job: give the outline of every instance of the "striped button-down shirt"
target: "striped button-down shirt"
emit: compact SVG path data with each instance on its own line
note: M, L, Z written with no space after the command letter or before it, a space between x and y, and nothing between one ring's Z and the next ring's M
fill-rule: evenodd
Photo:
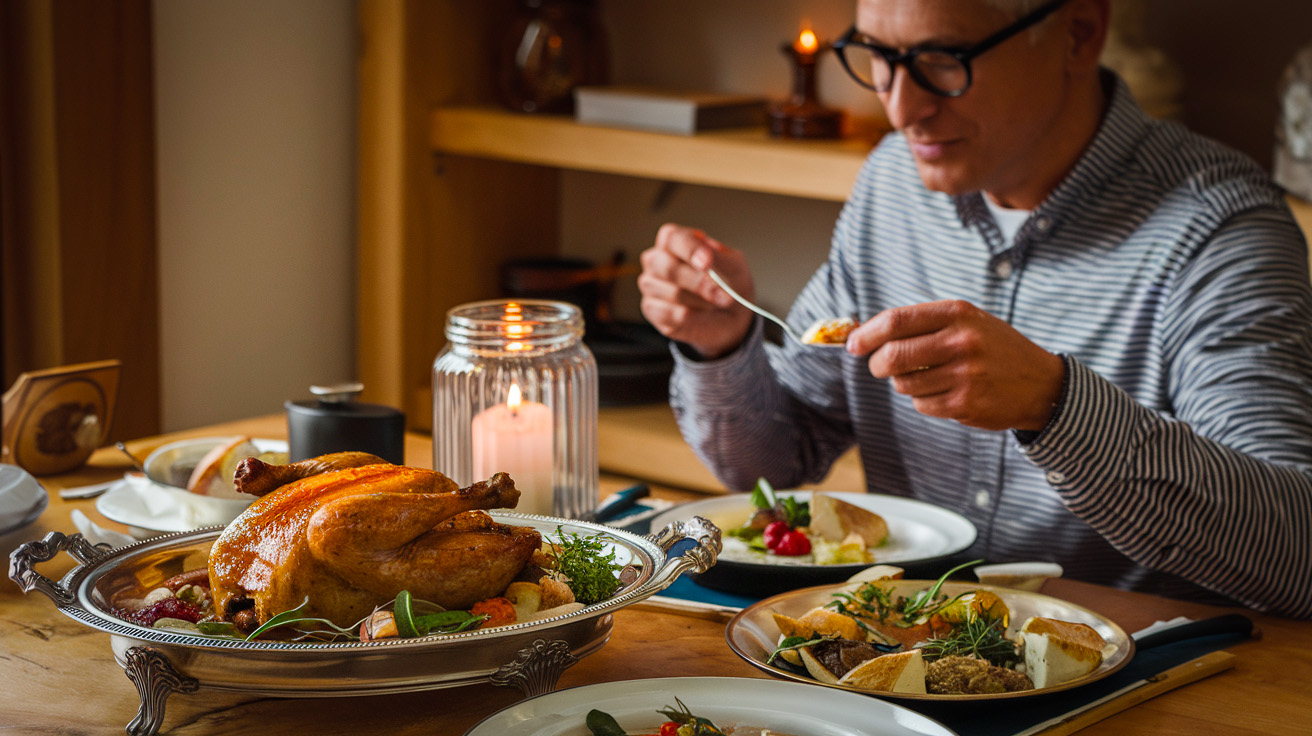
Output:
M1178 126L1146 117L1118 79L1099 133L1070 173L1006 243L980 194L953 197L924 189L904 138L891 133L871 154L837 223L828 257L798 297L788 319L797 326L841 314L867 320L886 308L945 299L964 299L1001 318L1067 363L1066 387L1053 419L1038 436L979 430L921 414L887 382L870 376L865 360L840 351L765 344L759 327L738 351L717 361L696 362L677 350L671 397L682 432L701 458L731 488L748 488L762 475L781 487L821 480L838 455L857 443L870 492L911 496L959 512L980 530L971 554L994 561L1047 560L1062 564L1070 577L1173 596L1230 599L1258 609L1312 617L1312 309L1306 245L1277 188L1254 162Z

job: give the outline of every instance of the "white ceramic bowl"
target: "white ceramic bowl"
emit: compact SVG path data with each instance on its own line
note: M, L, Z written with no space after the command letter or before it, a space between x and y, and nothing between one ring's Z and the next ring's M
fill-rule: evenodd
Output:
M16 465L0 464L0 535L23 527L35 521L48 504L48 494L45 488L29 473Z
M150 516L177 522L186 529L225 524L233 520L254 501L254 497L228 498L190 493L185 488L187 481L198 462L215 447L231 442L232 437L209 437L177 441L159 447L148 456L143 464L147 474L147 478L128 482ZM278 440L256 439L252 441L260 452L286 452L288 443ZM184 530L170 528L165 531L179 531Z

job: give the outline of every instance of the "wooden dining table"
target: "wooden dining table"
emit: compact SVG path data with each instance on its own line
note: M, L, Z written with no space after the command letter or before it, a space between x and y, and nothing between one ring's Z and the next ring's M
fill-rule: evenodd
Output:
M109 636L61 613L46 595L24 593L12 582L0 586L0 680L5 686L0 701L0 734L109 734L121 732L138 711L138 693L112 655ZM1227 647L1232 667L1121 710L1120 706L1049 733L1068 733L1077 727L1090 736L1312 734L1312 623L1245 611L1255 624L1255 636ZM463 687L393 694L346 697L284 698L201 689L168 698L161 732L178 736L255 736L265 734L382 734L388 736L459 736L489 715L524 698L514 687L477 684ZM610 641L563 672L556 687L569 688L610 681L683 676L770 677L738 657L725 642L726 613L663 598L616 611ZM115 479L131 468L129 457L109 446L96 451L84 467L64 474L39 478L50 493L50 505L33 524L0 537L5 554L52 531L75 533L70 514L79 509L101 526L122 531L126 528L96 513L94 499L62 500L57 490ZM1227 610L1059 578L1047 580L1041 592L1093 610L1130 631L1180 616L1201 619ZM285 438L284 417L277 415L221 424L125 443L139 459L163 443L188 437L238 435ZM426 435L410 434L406 441L406 463L431 468L431 442ZM42 574L55 579L78 563L64 556L42 564ZM654 496L680 501L703 497L695 492L655 485ZM639 480L603 473L602 496Z

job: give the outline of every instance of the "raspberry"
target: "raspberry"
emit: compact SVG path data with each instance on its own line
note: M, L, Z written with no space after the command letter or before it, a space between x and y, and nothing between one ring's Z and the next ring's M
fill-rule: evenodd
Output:
M143 626L151 626L161 618L176 618L195 623L201 618L201 610L195 605L176 598L166 598L125 616L128 620Z

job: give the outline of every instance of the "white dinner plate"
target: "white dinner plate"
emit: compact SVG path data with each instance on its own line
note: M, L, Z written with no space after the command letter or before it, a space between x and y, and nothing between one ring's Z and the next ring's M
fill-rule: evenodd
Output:
M585 721L588 712L594 708L610 714L624 730L634 733L654 733L666 719L655 711L675 706L676 697L694 714L709 719L721 728L734 725L765 727L795 736L905 736L924 735L951 736L955 733L928 717L898 705L841 690L828 690L798 683L748 678L716 677L673 677L610 682L577 687L545 694L511 705L476 724L465 736L590 736Z
M873 550L874 561L870 563L827 565L815 564L809 556L803 558L780 556L750 550L744 541L724 535L722 551L715 566L693 579L707 586L739 593L760 595L801 587L843 581L872 564L917 565L939 561L966 550L976 539L976 529L970 521L956 512L914 499L889 495L824 491L828 495L879 514L887 523L889 534L887 541ZM652 519L651 530L656 531L675 521L686 520L695 515L705 517L724 531L744 524L753 511L748 493L716 497L677 506ZM780 491L776 495L810 502L811 491Z

